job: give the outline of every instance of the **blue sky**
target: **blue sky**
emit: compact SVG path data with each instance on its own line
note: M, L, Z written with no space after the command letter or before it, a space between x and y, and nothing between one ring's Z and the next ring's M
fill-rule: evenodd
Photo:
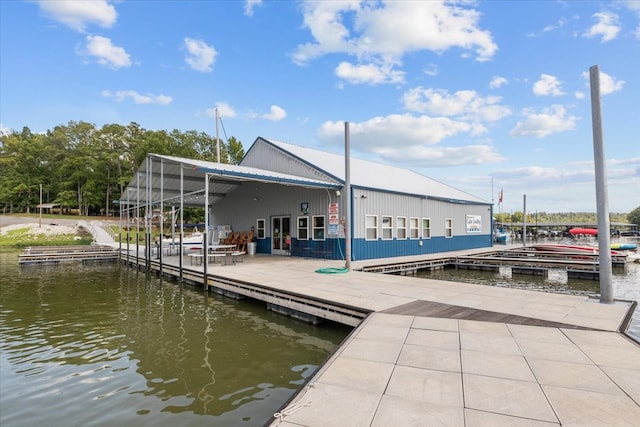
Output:
M137 122L146 129L195 130L215 135L215 107L222 118L220 138L235 136L247 150L258 136L344 154L344 121L350 122L351 155L414 170L497 204L499 190L504 192L503 212L523 211L523 194L527 195L527 212L596 211L589 68L599 66L609 203L610 212L629 212L640 204L640 1L391 1L133 1L32 1L4 0L0 2L0 127L4 132L28 126L33 132L43 132L70 121L86 121L97 125Z

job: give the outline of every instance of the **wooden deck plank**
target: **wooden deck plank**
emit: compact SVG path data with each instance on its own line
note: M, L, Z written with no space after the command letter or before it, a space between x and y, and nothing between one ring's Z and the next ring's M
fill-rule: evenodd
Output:
M435 302L425 301L415 301L403 305L397 306L380 312L391 314L408 315L422 317L447 318L452 319L481 321L523 325L590 330L597 330L597 329L582 327L569 324L538 319L510 314L477 309Z

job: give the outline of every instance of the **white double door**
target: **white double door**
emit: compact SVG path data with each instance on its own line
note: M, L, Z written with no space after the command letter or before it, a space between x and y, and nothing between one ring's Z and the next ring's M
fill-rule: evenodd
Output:
M291 248L291 232L290 227L291 221L289 216L274 216L271 220L271 238L272 245L271 250L272 254L281 255L289 255Z

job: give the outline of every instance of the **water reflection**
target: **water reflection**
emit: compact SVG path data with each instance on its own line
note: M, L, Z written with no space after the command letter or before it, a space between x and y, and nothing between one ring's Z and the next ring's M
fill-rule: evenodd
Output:
M12 254L0 253L2 267L0 303L0 404L0 426L69 425L262 425L300 386L331 353L351 329L338 326L311 326L268 312L261 303L224 300L193 288L162 280L138 271L112 265L82 265L21 269Z

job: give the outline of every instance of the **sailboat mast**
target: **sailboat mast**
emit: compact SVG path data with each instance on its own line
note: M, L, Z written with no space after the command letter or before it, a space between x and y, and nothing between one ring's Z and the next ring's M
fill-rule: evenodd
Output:
M217 162L220 163L220 144L219 137L218 124L219 120L218 113L218 109L216 106L215 111L216 131L216 138Z

